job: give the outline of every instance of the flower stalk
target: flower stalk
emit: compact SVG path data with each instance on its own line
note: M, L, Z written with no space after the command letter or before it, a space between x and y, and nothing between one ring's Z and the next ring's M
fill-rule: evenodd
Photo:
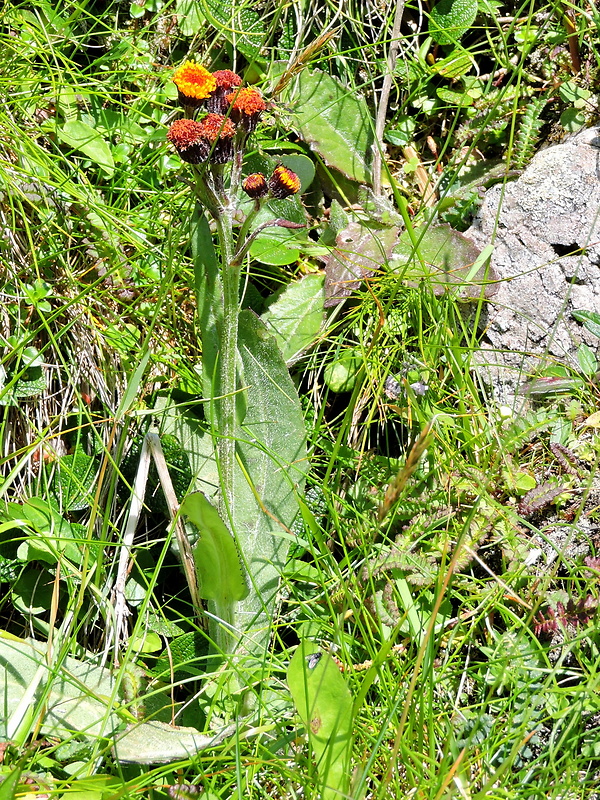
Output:
M175 148L183 160L193 165L195 176L193 190L197 199L212 219L219 243L219 272L223 294L223 306L220 310L219 341L215 374L209 375L212 392L210 399L214 434L214 445L218 458L221 486L219 508L222 518L232 521L231 513L236 463L236 406L241 388L237 382L239 296L242 265L253 242L261 231L270 226L292 228L303 227L278 217L253 228L257 216L269 197L280 199L296 194L300 189L300 181L294 172L278 164L269 180L260 173L255 173L242 180L245 147L249 137L256 128L267 105L258 91L253 88L244 88L240 77L227 69L213 73L188 60L173 75L185 116L172 124L166 138ZM240 214L241 189L255 202L236 235L235 222Z

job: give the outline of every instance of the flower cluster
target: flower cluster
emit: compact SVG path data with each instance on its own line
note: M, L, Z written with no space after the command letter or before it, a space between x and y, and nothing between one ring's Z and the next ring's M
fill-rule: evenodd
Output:
M176 149L182 159L188 163L197 164L210 159L212 163L224 163L232 159L233 149L233 138L235 134L235 127L231 120L219 114L209 113L199 122L192 119L179 119L172 124L167 134L167 139Z
M187 61L174 72L173 80L177 87L180 104L185 108L186 117L175 121L169 128L167 139L174 147L184 162L195 164L204 163L223 164L235 158L241 170L243 149L249 134L255 130L267 104L259 91L251 87L243 87L240 76L229 70L219 70L212 73L202 66L191 61ZM283 165L278 165L268 180L261 172L250 175L242 182L242 189L257 202L268 195L279 200L300 192L300 180L296 174Z
M241 148L250 132L254 131L267 105L260 93L255 88L242 88L242 78L231 70L219 70L212 73L202 66L191 61L187 61L174 72L173 80L178 89L179 101L186 111L186 120L179 120L172 125L166 137L172 143L182 158L190 163L197 163L208 160L213 163L223 163L233 157L233 140L236 133ZM209 113L202 119L195 121L194 116L201 107Z

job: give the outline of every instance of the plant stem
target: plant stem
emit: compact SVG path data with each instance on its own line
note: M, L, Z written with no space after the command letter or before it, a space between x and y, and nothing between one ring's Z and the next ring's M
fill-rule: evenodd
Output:
M229 206L224 209L224 213L215 218L221 249L221 273L224 301L222 339L218 368L219 382L218 390L220 397L217 407L218 411L217 418L219 425L217 448L219 458L221 479L220 510L223 517L231 520L231 501L233 494L235 459L235 415L237 382L236 377L240 266L233 264L234 245L233 238L233 209Z

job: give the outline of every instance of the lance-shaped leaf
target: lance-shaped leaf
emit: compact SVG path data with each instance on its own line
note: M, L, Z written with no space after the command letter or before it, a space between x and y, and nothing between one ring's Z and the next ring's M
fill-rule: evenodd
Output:
M194 548L194 558L199 587L199 594L201 598L229 604L247 597L248 591L234 539L226 526L220 517L218 512L202 494L197 492L187 496L181 506L181 512L198 528L199 538Z
M495 275L488 262L494 248L487 248L481 252L470 239L445 224L430 226L424 230L417 230L419 258L407 232L403 233L394 251L393 260L394 269L410 286L422 281L429 283L435 294L439 296L450 289L460 301L477 300L482 296L486 298L492 297L496 290L494 283Z
M297 493L302 487L307 466L304 421L297 392L274 338L259 318L250 311L240 313L238 344L248 399L246 415L236 434L237 444L236 448L237 462L231 511L233 525L240 554L251 586L248 596L236 603L231 624L242 640L243 650L260 658L269 641L281 571L285 564L292 535L290 529L298 510Z
M222 325L223 291L212 236L206 214L198 205L191 220L191 243L194 266L194 279L198 313L198 321L202 339L202 358L205 393L207 397L218 395L218 373L216 366Z
M276 297L262 317L268 328L275 336L278 345L287 364L294 363L306 349L315 343L323 322L324 295L322 275L313 273L291 283Z
M306 727L309 743L314 754L320 779L322 800L336 800L347 795L350 776L350 761L352 742L353 700L345 681L338 667L329 654L319 652L313 643L302 641L288 666L287 679L297 712Z

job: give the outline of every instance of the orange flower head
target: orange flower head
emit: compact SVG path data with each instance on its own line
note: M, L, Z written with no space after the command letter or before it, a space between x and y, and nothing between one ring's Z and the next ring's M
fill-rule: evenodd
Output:
M301 183L299 178L293 171L282 165L278 165L275 169L268 183L268 187L273 197L279 199L283 199L297 193L300 189Z
M235 131L235 127L231 120L222 115L213 113L209 113L201 120L200 124L205 138L212 143L218 139L220 140L233 138Z
M229 108L229 103L226 97L232 90L241 85L242 81L241 77L230 70L217 70L213 74L217 84L216 89L209 99L208 104L208 111L220 114L226 114Z
M256 199L263 197L268 193L268 185L265 176L261 173L252 173L242 182L242 188L249 197Z
M190 107L197 107L201 105L203 101L210 97L212 93L217 87L217 81L211 72L202 66L191 61L186 61L183 65L176 70L173 76L173 80L178 89L180 103L185 106Z
M242 88L227 95L227 100L231 105L231 115L234 121L241 123L245 130L250 131L255 129L262 113L267 108L267 104L258 91L252 88Z
M233 155L233 140L236 130L234 125L231 120L222 115L213 113L209 113L200 121L201 135L206 143L211 162L216 163L224 163L232 159Z
M169 142L173 145L182 159L188 163L196 164L206 160L208 152L205 138L204 138L201 124L191 119L178 119L170 127L166 137Z
M213 77L215 78L217 87L230 91L234 88L240 86L242 82L242 78L231 70L218 70L213 73Z

